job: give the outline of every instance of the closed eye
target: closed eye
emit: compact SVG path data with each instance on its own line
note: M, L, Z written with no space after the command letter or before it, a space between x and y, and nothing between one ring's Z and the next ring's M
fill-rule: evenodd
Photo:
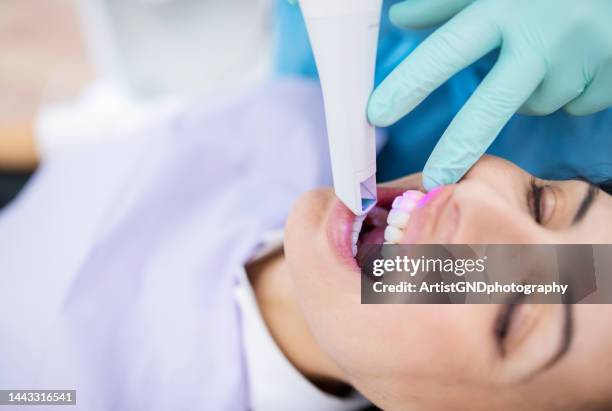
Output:
M506 356L505 340L508 334L517 306L522 303L526 296L524 293L516 293L511 295L508 302L502 306L496 322L495 324L494 331L499 351L502 356Z
M509 296L507 302L501 306L500 311L494 324L494 334L499 352L502 357L506 357L508 353L505 344L516 312L519 306L526 303L527 296L522 293L516 293ZM524 377L523 381L527 381L538 374L547 370L559 362L568 353L573 341L574 335L574 325L573 304L563 304L563 323L560 331L561 335L560 342L553 353L550 360Z
M537 180L533 176L530 182L530 191L528 195L528 206L537 224L542 224L542 209L541 211L542 198L544 187L538 184Z

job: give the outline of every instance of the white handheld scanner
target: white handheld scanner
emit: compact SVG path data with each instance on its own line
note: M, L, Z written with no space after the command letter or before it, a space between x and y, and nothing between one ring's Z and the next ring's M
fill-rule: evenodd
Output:
M374 79L379 30L382 8L382 0L300 0L300 4L306 23L318 70L323 92L332 168L335 191L340 200L356 215L364 215L376 204L376 151L375 128L367 121L367 104L374 86Z

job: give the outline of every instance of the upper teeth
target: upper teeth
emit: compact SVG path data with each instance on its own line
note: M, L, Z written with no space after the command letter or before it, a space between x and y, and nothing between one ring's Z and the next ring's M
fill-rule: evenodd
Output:
M393 201L392 208L388 216L387 223L388 225L384 234L385 242L391 244L399 244L404 236L404 233L410 219L411 214L421 199L425 196L421 191L409 190L399 196Z
M410 219L411 213L425 194L419 191L410 190L399 196L393 201L392 208L387 217L387 226L385 230L384 237L386 243L397 244L402 240L406 228ZM357 255L359 238L364 222L368 216L363 215L356 217L353 223L351 237L352 252L354 257ZM375 214L376 207L371 213L370 218L376 218L371 216ZM381 222L384 221L384 214L383 212Z

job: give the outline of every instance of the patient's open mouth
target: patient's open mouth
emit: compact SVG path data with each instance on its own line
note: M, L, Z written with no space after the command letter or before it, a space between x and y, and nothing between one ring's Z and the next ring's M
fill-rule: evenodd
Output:
M352 252L355 257L357 255L359 247L364 244L382 244L384 241L384 235L387 224L387 220L389 213L389 209L383 206L376 205L367 215L361 216L357 216L353 225L351 238L352 242Z
M328 218L326 231L331 248L335 251L339 258L354 269L359 270L359 247L365 244L399 243L403 236L396 230L403 230L410 219L409 214L419 198L424 195L419 192L411 191L407 193L406 188L378 187L377 191L378 203L366 216L357 217L338 199Z
M356 217L352 227L351 240L352 250L353 256L357 257L360 247L365 244L381 244L385 243L398 244L402 239L411 214L421 200L425 195L419 191L409 190L393 198L393 201L387 198L372 209L367 215Z

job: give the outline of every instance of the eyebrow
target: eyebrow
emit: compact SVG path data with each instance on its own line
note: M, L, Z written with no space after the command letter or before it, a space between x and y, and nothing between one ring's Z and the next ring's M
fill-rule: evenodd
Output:
M597 186L590 184L580 205L578 208L571 225L575 225L579 223L586 215L593 204L599 192L599 188Z
M574 325L573 304L564 304L564 321L562 333L562 339L555 356L539 371L543 371L549 368L555 364L559 361L566 355L570 348L573 340L574 334Z

